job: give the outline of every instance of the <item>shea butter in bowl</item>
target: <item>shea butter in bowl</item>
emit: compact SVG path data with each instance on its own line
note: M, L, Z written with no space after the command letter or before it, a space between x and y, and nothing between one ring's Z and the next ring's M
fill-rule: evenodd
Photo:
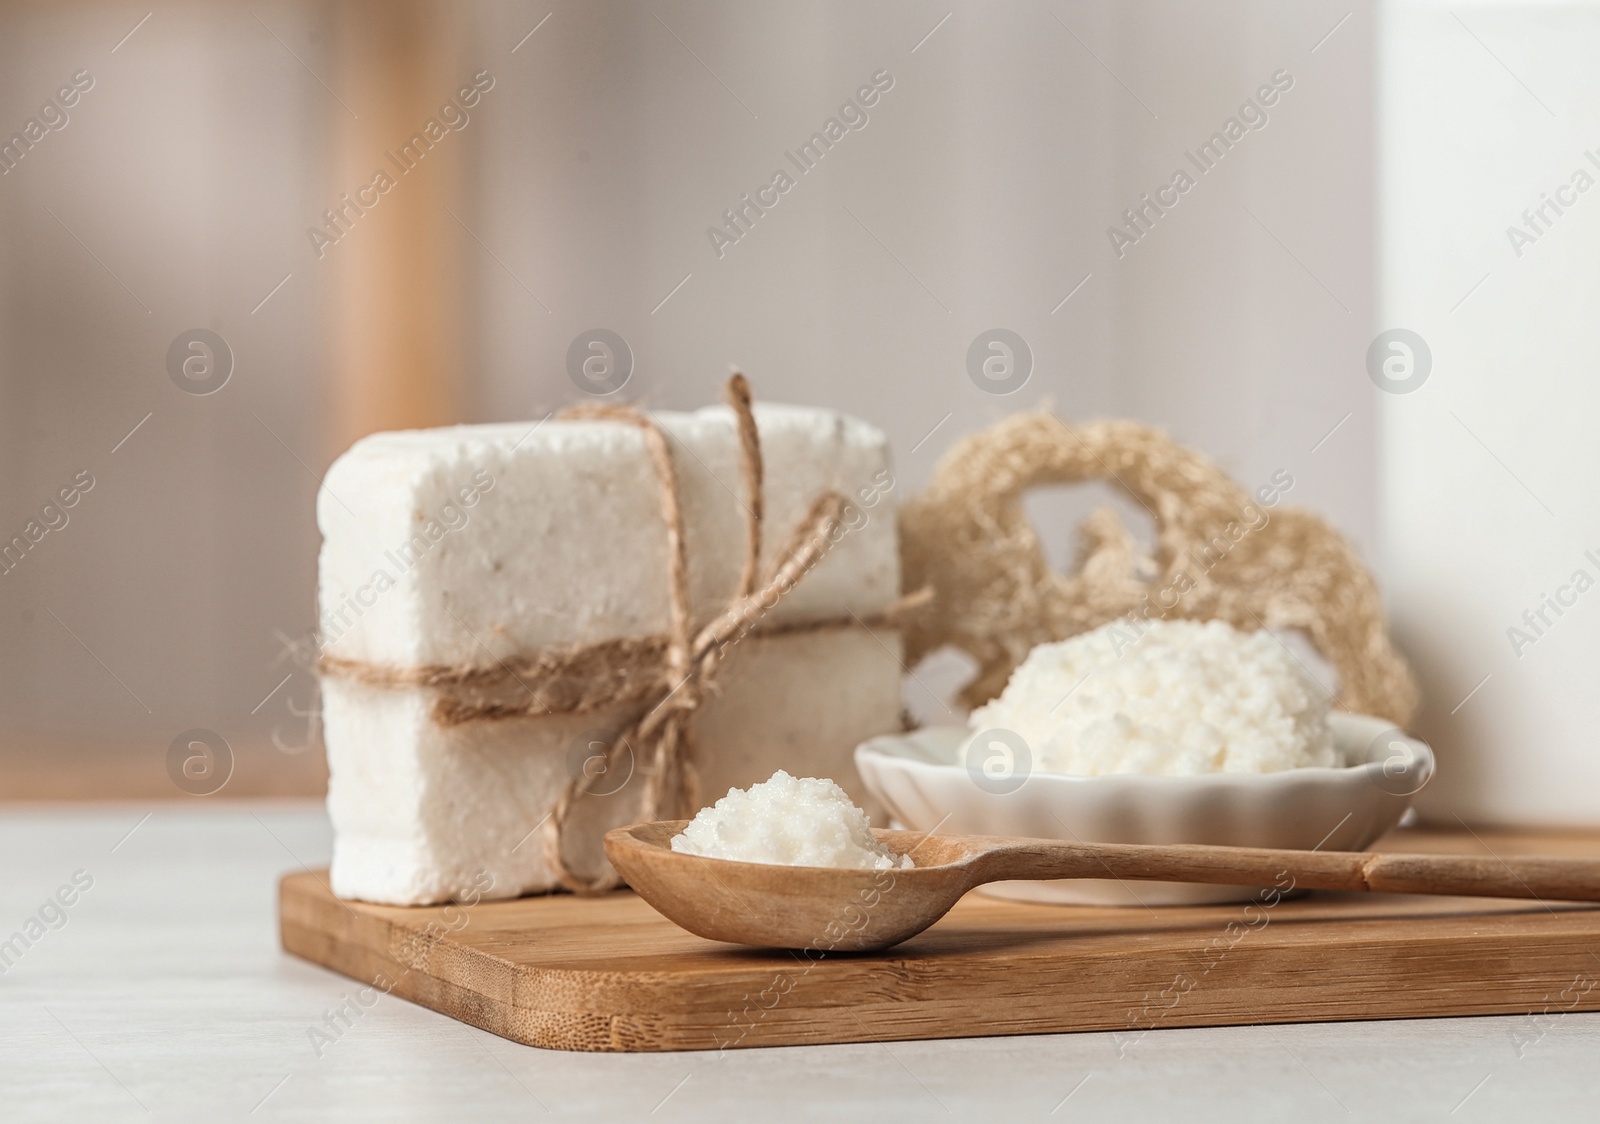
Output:
M898 823L913 830L1018 836L1098 843L1197 844L1325 850L1361 850L1394 827L1435 768L1430 747L1377 718L1330 710L1322 690L1269 633L1239 633L1221 622L1155 622L1132 634L1120 622L1031 652L998 698L975 712L969 727L943 726L875 738L857 748L856 765L865 785ZM996 883L980 891L997 896L1053 903L1150 906L1219 903L1252 899L1264 888L1105 880Z

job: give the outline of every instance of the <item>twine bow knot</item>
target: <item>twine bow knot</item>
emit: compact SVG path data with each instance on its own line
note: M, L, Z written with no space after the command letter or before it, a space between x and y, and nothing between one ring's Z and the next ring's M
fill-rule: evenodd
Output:
M646 782L639 815L648 822L691 810L698 804L698 777L694 762L693 714L715 686L716 673L728 642L752 628L829 550L846 511L846 498L831 489L818 495L764 575L759 573L764 520L763 463L748 381L736 372L726 385L726 396L736 418L743 483L747 498L745 554L737 593L720 615L697 632L693 632L686 541L677 472L666 436L659 424L632 405L586 404L562 412L565 418L619 421L641 429L659 485L668 541L670 627L661 665L664 675L656 697L605 746L598 769L583 768L569 784L543 826L544 850L562 886L577 893L600 893L615 887L621 881L611 869L589 880L572 870L560 846L570 809L615 767L621 749L638 746L645 761Z

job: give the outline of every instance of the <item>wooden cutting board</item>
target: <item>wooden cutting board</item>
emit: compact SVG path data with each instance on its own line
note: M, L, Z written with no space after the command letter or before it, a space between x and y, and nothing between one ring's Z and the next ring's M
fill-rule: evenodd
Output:
M549 1048L592 1051L663 1051L1097 1030L1115 1032L1122 1049L1132 1049L1147 1030L1167 1027L1484 1014L1527 1014L1529 1036L1559 1011L1600 1009L1600 907L1470 899L1320 893L1267 905L1114 909L1017 903L970 894L935 927L886 953L825 957L719 945L681 931L627 890L596 898L550 895L466 906L407 908L338 901L329 891L324 871L289 874L280 884L280 933L286 951L517 1042ZM1600 834L1396 832L1379 849L1490 854L1600 855Z

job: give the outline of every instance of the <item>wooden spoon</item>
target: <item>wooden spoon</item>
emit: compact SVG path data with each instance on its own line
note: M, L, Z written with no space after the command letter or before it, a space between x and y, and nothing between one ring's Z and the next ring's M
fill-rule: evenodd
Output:
M1486 858L1473 856L1301 851L1194 845L1087 844L1023 838L926 834L912 831L874 830L878 840L896 854L910 854L914 868L878 871L761 864L701 857L671 851L670 842L688 821L664 821L611 830L604 839L607 856L629 885L654 908L683 928L708 939L745 945L844 952L881 950L908 939L935 923L972 887L999 880L1108 878L1339 890L1586 901L1600 901L1600 860L1555 857Z

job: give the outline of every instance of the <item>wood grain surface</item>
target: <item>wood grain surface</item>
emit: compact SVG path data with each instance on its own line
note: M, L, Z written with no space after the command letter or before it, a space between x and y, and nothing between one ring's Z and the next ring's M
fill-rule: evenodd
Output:
M1600 1009L1600 909L1552 902L1326 893L1249 904L1148 910L1039 905L969 895L933 928L882 954L845 955L745 949L708 942L676 927L627 890L589 899L558 895L448 907L402 908L338 901L321 873L295 873L280 885L280 932L287 951L514 1041L570 1051L654 1051L1105 1030L1130 1040L1160 1027L1486 1014L1517 1014ZM1466 833L1397 832L1381 849L1510 857L1514 854L1600 856L1600 837L1589 834L1497 833L1493 847Z

